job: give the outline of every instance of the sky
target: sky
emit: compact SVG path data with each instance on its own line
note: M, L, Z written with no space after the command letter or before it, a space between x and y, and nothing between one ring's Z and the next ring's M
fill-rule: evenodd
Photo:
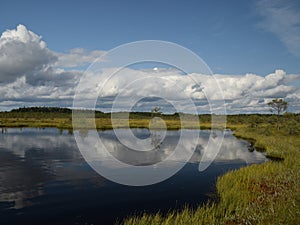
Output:
M290 103L289 111L300 112L300 5L300 1L262 0L240 1L236 0L222 1L155 1L46 1L29 1L2 0L0 4L0 83L0 111L25 106L72 106L76 88L85 71L93 61L120 45L141 40L159 40L173 42L189 49L203 59L217 79L224 94L227 113L269 112L266 103L274 98L283 98ZM182 93L193 100L199 112L209 112L206 96L205 87L213 92L215 87L211 83L212 78L204 74L186 74L184 78L178 70L162 68L151 65L155 70L129 67L111 81L112 86L103 88L103 97L99 98L97 107L105 111L109 111L115 96L121 93L128 82L142 77L159 76L164 79L163 86L165 91L162 96L177 96L182 99L174 89L174 83L182 88ZM139 110L146 111L159 104L163 104L162 111L172 111L170 105L164 107L162 99L155 98L153 91L158 85L154 77L147 82L147 87L141 82L131 88L123 97L124 105L132 93L138 93L142 96L152 98L138 103L135 107ZM180 110L185 111L184 105L180 104ZM195 82L203 88L195 88ZM191 78L190 84L185 77ZM89 88L91 92L98 90Z

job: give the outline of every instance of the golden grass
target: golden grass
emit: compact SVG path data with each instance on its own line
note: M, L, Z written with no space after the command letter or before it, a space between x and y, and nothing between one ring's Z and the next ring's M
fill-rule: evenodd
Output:
M271 161L258 165L253 165L232 171L218 178L217 185L217 190L220 202L199 206L197 210L193 210L187 207L182 211L175 211L171 212L166 215L156 214L145 214L141 216L136 215L128 218L122 223L126 225L161 224L169 225L182 224L255 224L300 224L300 148L299 135L286 135L281 132L276 132L274 128L271 134L265 135L257 128L253 129L246 126L235 127L235 132L238 136L250 139L255 140L255 145L266 150L266 154L273 157L281 157L284 161Z
M254 141L255 147L266 152L267 156L274 159L281 159L281 161L271 161L258 165L253 165L232 171L218 178L217 185L217 190L219 197L219 202L215 203L208 203L194 210L187 207L181 211L174 211L170 212L166 215L158 214L147 214L132 216L123 221L123 224L129 225L142 224L163 224L167 225L176 224L287 224L300 224L300 135L293 130L299 130L299 122L295 119L290 123L292 127L283 128L278 133L275 127L266 122L247 122L248 115L238 117L229 117L229 122L226 127L234 130L236 136ZM10 118L2 117L0 120L0 127L56 127L62 129L72 129L72 121L71 117L59 118ZM179 129L183 128L196 129L201 128L210 129L210 124L207 122L199 124L192 123L181 126L180 121L176 119L165 119L167 129ZM149 128L150 118L135 118L130 120L129 125L123 120L117 121L116 128ZM112 129L110 118L96 118L95 123L97 129ZM82 120L84 126L89 126L93 127L94 120ZM235 122L239 119L244 122ZM290 134L292 130L294 133Z

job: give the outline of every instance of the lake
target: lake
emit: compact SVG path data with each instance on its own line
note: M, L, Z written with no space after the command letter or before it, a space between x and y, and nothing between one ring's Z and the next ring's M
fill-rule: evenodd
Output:
M0 212L1 224L9 225L22 224L64 224L112 224L117 220L121 220L125 217L133 214L146 212L153 213L159 211L163 213L173 209L180 209L187 205L194 207L210 199L214 200L216 179L227 171L239 168L250 164L261 163L267 160L264 154L253 149L247 141L235 138L229 130L225 132L225 136L220 150L214 161L206 170L199 172L198 167L210 135L210 131L204 130L192 130L188 132L196 132L199 137L197 147L189 161L180 171L168 179L156 184L145 186L128 186L115 183L106 179L94 171L84 159L78 149L74 136L67 131L63 131L53 128L40 129L32 128L17 129L13 128L6 128L0 134ZM113 130L98 132L107 150L117 159L128 164L141 166L154 164L166 158L178 143L180 131L167 131L164 140L155 151L135 153L120 143ZM142 140L151 137L153 142L157 142L161 140L152 135L147 129L132 129L134 135ZM119 133L126 140L130 141L130 137L127 138L128 130L120 128ZM188 146L190 140L186 139L183 146ZM103 158L100 163L105 163Z

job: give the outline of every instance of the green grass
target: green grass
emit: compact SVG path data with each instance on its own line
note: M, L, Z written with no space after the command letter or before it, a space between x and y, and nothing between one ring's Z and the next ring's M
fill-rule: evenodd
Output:
M36 128L45 127L54 127L62 129L72 129L72 116L60 117L51 117L53 116L46 117L42 117L38 115L32 115L34 116L22 117L0 117L0 127L9 127L13 128L24 127L38 127ZM104 118L94 118L96 119L89 118L85 118L79 119L77 123L76 128L88 128L90 129L96 126L96 128L102 130L116 128L149 128L149 124L152 118L151 117L141 118L130 118L128 127L128 121L125 119L119 119L116 121L116 125L112 125L110 117L106 117ZM174 129L188 128L191 129L199 129L201 124L201 129L210 128L210 122L205 122L197 124L193 121L188 121L182 127L179 119L163 118L166 125L166 128L171 130Z
M150 225L163 224L167 225L184 224L263 224L300 224L300 139L298 134L288 135L283 131L277 132L275 128L266 133L263 131L265 125L254 128L245 125L236 127L235 132L237 136L250 139L255 141L255 145L265 150L267 155L274 158L279 157L283 161L271 161L258 165L253 165L229 172L217 179L217 189L219 200L217 203L209 203L194 210L187 207L183 211L171 212L166 215L156 214L145 214L141 216L134 215L126 219L123 224L127 225L144 224Z
M165 215L159 213L155 214L132 215L121 223L126 225L145 224L149 225L163 224L167 225L176 224L222 224L226 225L233 224L300 224L300 114L287 114L281 117L281 128L279 133L276 129L276 118L272 115L236 115L227 117L227 128L234 130L236 136L252 141L257 149L265 151L268 158L277 159L258 165L253 165L229 172L217 179L217 192L219 200L215 203L208 203L200 206L195 210L187 207L181 211L172 211ZM40 108L33 109L22 109L23 111L8 112L0 113L0 127L54 127L72 130L72 116L70 111L57 109L48 111ZM192 122L185 127L181 126L178 114L172 115L157 115L166 121L167 129L191 128L196 129L201 128L210 129L210 115L200 115L200 124ZM129 127L136 128L148 128L152 117L151 113L131 113ZM97 129L113 129L109 115L97 111L95 121ZM116 126L121 128L129 126L121 119ZM92 119L84 118L83 122L93 127Z

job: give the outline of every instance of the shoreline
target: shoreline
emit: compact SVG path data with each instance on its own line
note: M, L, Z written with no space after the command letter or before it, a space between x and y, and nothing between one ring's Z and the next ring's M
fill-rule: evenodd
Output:
M141 224L176 224L180 221L185 224L239 224L243 223L256 224L300 224L300 136L297 130L300 125L299 115L292 119L296 122L290 123L291 118L286 117L282 124L287 124L278 132L275 125L266 121L259 122L250 120L251 116L244 116L230 116L226 128L232 130L234 136L247 140L252 142L254 147L265 152L267 157L273 159L265 163L252 165L228 172L217 179L216 188L219 200L218 204L214 202L209 202L195 210L187 208L179 212L178 211L170 212L165 215L158 214L152 215L151 214L135 215L128 217L122 224L128 225ZM73 130L71 117L65 118L6 118L0 117L0 128L22 128L26 127L39 128L44 128L51 127L66 130ZM116 128L149 128L149 124L150 118L136 119L130 119L130 126L120 126ZM109 118L96 118L96 125L97 129L102 130L112 129L112 125L108 123ZM167 120L167 129L186 129L187 127L182 128L177 120ZM203 122L200 126L194 124L192 129L211 129L208 123ZM233 121L238 118L238 122Z
M300 218L298 215L300 211L300 204L295 204L300 202L300 143L293 145L294 141L299 138L297 135L292 137L285 144L287 148L277 152L278 150L275 146L283 147L277 144L282 140L277 138L278 134L274 136L254 135L257 130L244 127L242 128L237 128L233 134L237 137L254 141L254 147L258 146L266 151L266 155L275 159L261 164L255 164L244 167L237 170L230 171L217 178L216 187L219 202L209 202L200 206L195 210L187 207L181 211L175 211L165 215L158 214L152 215L146 214L128 217L124 223L125 225L144 224L175 224L179 223L188 224L243 224L247 223L252 224L299 224ZM268 212L268 208L273 209ZM273 140L272 144L268 141Z

